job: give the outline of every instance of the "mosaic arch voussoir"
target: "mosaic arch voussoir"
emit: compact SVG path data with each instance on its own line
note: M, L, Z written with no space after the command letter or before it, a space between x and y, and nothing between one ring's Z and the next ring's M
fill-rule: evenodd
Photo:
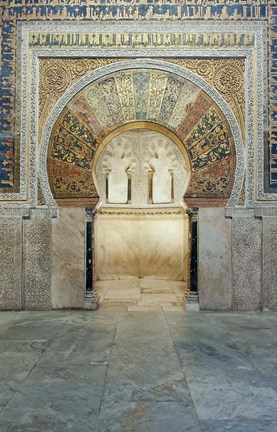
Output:
M126 68L109 73L87 84L69 100L61 110L52 130L49 142L47 165L51 191L58 205L91 205L97 201L98 195L92 179L92 165L95 152L105 137L118 127L131 122L144 121L159 124L176 134L182 141L187 150L191 160L192 172L190 184L184 200L189 204L206 205L225 205L231 197L236 175L238 156L230 124L218 103L195 81L175 72L176 65L159 66L165 62L154 61L152 67ZM236 136L237 143L241 138L237 123L233 120L233 127L237 127ZM240 140L240 160L242 153L242 144ZM240 173L244 171L240 161ZM237 187L237 196L241 190ZM240 184L239 178L236 184Z

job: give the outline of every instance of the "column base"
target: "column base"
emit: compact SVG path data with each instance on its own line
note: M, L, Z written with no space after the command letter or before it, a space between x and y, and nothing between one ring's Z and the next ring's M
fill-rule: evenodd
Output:
M186 310L189 311L199 312L199 306L198 293L192 292L190 292L188 299L188 301L186 305Z
M84 309L89 310L96 310L98 307L99 300L100 298L96 291L94 290L85 293L84 305Z

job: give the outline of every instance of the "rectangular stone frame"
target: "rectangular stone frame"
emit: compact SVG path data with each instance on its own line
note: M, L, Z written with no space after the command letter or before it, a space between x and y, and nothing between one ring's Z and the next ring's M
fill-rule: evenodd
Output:
M21 134L20 158L21 162L20 194L0 194L0 200L6 200L0 206L7 206L7 200L18 202L8 205L36 206L38 153L38 98L39 58L44 57L91 57L100 58L111 57L128 59L137 57L146 58L207 58L211 57L222 58L246 58L246 144L246 203L246 207L261 206L272 206L277 198L277 194L269 193L264 193L264 135L268 130L267 106L268 102L267 85L267 69L263 66L267 63L266 22L256 22L252 23L241 21L226 25L222 20L214 21L184 21L175 22L112 22L76 23L54 22L22 22L18 24L18 42L17 47L21 57L17 59L20 69L20 82L17 89L18 101L17 107L21 105L20 116L17 112L17 124ZM250 33L254 35L255 41L255 47L219 48L169 48L119 49L105 48L99 49L69 48L65 49L55 48L29 48L29 34L36 32L58 32L76 33L109 32L120 33L125 32L179 32L185 33L189 32L203 34L218 32L227 34Z

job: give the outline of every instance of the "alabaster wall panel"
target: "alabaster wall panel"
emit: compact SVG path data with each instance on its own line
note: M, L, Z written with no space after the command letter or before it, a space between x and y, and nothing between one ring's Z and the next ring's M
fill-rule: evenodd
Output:
M1 217L0 220L0 271L1 275L0 290L0 310L21 309L21 287L22 265L22 221L21 217L17 218L9 218Z
M140 241L139 222L138 217L131 215L107 215L97 214L95 222L95 256L96 278L100 280L121 279L132 278L139 277L139 249Z
M232 228L232 244L233 266L233 308L240 310L257 310L261 308L262 304L262 299L261 295L262 287L262 252L261 219L256 219L253 215L245 213L245 217L243 214L233 217Z
M198 264L199 274L198 276L200 309L215 310L226 310L231 309L232 299L231 266L231 220L225 218L225 208L199 208L199 250L198 254L199 260Z
M277 216L273 217L264 217L263 220L263 300L264 302L263 307L266 309L277 309L277 257L276 253L277 235Z
M187 217L182 215L112 215L98 214L96 218L96 229L95 233L96 245L96 278L102 280L133 278L137 277L178 280L187 280L187 274L188 228Z
M53 220L53 238L52 243L53 257L52 276L51 299L53 309L66 308L78 308L83 307L84 300L85 280L85 225L86 215L84 209L70 208L60 208L58 218Z
M185 269L188 252L188 219L181 215L156 215L155 217L149 216L143 216L140 220L140 259L141 277L162 279L179 280L187 280L187 273Z
M52 219L49 209L32 209L30 213L30 218L24 220L24 247L23 254L24 276L25 308L31 310L46 310L51 308L50 296L51 278L51 236L52 234L51 229Z

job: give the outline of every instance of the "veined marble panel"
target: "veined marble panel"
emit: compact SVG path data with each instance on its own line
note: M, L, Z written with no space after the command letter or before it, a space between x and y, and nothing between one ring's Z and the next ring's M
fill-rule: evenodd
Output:
M119 214L99 214L96 216L95 229L96 271L96 279L103 280L137 278L150 278L176 280L187 280L188 256L188 219L186 215L178 214L165 215Z
M140 274L139 269L139 250L140 238L138 218L131 215L104 215L98 214L95 219L95 257L96 279L102 280L117 279L138 278Z
M58 218L53 221L53 260L52 277L51 296L52 306L54 309L65 308L78 308L83 307L84 300L85 280L85 227L86 215L84 209L76 208L60 208Z
M145 278L151 278L175 280L187 280L187 267L186 265L188 257L188 217L181 215L153 215L140 217L140 277Z
M225 218L225 208L199 208L199 226L198 231L199 239L198 266L198 275L199 295L200 309L213 310L226 310L231 309L232 305L231 258L231 220Z

